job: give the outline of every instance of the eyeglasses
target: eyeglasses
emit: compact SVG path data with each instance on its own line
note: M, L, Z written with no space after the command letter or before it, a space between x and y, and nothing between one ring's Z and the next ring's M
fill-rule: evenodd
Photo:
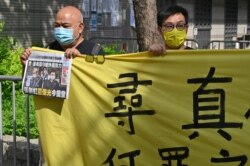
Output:
M167 24L162 25L162 30L165 31L170 31L168 32L172 31L176 26L176 28L178 31L182 31L186 29L187 25L188 24L182 23L178 23L175 25L171 23L167 23Z

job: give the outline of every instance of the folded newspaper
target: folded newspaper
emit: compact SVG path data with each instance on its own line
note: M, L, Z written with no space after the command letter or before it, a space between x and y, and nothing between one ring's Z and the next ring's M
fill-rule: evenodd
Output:
M22 84L22 89L25 94L37 95L49 97L60 98L67 99L70 87L70 79L72 59L64 57L64 52L50 50L36 47L32 47L30 56L26 63Z

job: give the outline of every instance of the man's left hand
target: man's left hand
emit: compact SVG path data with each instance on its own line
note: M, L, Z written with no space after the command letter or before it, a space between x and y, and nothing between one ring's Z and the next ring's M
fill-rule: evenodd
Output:
M81 55L79 51L75 48L69 48L65 50L65 57L69 58L73 58L77 56L80 56Z

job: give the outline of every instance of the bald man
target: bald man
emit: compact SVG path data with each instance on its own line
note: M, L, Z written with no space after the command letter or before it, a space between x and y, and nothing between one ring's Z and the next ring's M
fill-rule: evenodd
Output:
M54 25L54 33L55 41L49 44L48 48L51 49L55 50L64 51L66 57L75 57L80 55L81 54L86 54L91 55L93 50L97 50L93 48L99 47L97 44L90 41L84 39L82 34L84 29L83 17L80 11L80 10L75 7L71 6L66 6L59 10L57 14L56 15ZM22 65L25 66L26 61L30 55L32 53L31 52L30 48L27 48L20 57ZM101 55L105 54L102 48L100 49L96 49L100 51L99 52L95 52L95 54Z

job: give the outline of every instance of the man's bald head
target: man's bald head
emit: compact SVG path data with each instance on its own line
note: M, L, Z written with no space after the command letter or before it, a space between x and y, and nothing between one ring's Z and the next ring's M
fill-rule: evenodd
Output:
M66 6L59 10L56 16L56 18L64 18L69 19L75 22L82 23L83 23L83 17L81 12L80 11L80 10L73 6Z

